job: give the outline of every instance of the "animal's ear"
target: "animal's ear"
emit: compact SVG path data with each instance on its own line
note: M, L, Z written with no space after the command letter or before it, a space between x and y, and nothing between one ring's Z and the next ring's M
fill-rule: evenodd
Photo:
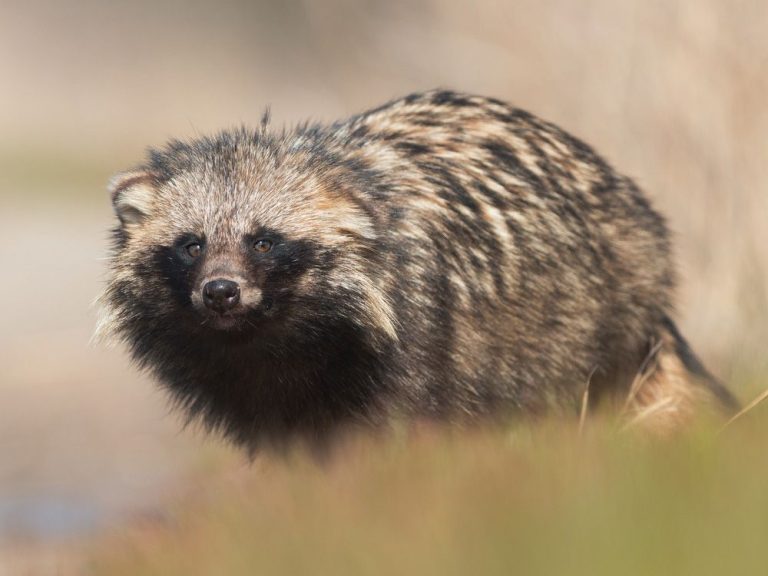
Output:
M142 223L151 213L153 201L156 191L157 183L156 179L151 173L144 171L131 171L118 174L111 179L108 185L113 207L122 225L137 225Z

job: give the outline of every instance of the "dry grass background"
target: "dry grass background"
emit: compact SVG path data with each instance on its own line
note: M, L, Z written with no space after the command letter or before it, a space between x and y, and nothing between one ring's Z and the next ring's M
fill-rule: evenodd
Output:
M575 437L575 421L501 431L428 431L385 441L359 437L322 467L299 452L286 462L258 461L250 468L212 467L228 470L225 476L205 472L190 482L192 489L171 508L170 518L142 523L127 531L113 532L91 549L86 565L89 574L113 576L239 574L385 575L389 574L480 575L705 575L763 573L768 557L764 543L768 528L768 493L764 490L768 464L763 454L767 420L746 422L726 436L714 437L707 426L663 443L617 433L610 421L592 422L581 437Z
M150 510L198 468L199 454L217 446L199 435L178 432L178 421L166 415L163 398L147 380L128 368L123 354L86 345L95 318L89 304L100 289L106 230L112 222L103 186L110 174L139 160L146 146L258 119L268 104L278 125L308 118L327 120L350 114L407 92L441 86L501 97L557 123L594 145L621 170L635 177L669 218L676 235L681 274L679 306L682 326L707 363L744 398L764 388L768 364L768 103L768 4L759 0L492 1L462 2L415 1L289 0L282 2L98 2L94 0L0 2L0 319L0 574L15 573L21 562L43 557L42 572L62 561L61 545L72 553L67 540ZM392 464L396 474L410 474L411 454L401 460L363 463L362 468ZM504 467L511 483L540 479L527 468ZM473 444L460 441L456 458L469 458ZM424 491L441 471L437 465L422 481ZM365 472L350 472L352 478L373 489ZM644 461L654 470L666 461L649 456ZM361 524L367 517L353 506L349 514ZM271 479L253 489L275 491ZM315 472L313 489L326 490ZM738 490L736 477L725 488ZM440 546L458 546L448 538Z

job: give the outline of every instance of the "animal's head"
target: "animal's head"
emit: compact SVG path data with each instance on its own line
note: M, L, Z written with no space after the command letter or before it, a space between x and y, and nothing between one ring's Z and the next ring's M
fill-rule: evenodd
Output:
M283 336L328 337L336 322L350 322L384 338L394 338L393 313L377 281L377 233L374 218L356 198L354 176L332 161L324 162L301 136L278 140L265 133L241 130L189 143L172 142L163 150L151 152L147 164L115 177L109 187L117 219L108 286L102 299L105 311L99 331L117 335L135 346L140 338L198 338L216 334L248 341L278 339Z

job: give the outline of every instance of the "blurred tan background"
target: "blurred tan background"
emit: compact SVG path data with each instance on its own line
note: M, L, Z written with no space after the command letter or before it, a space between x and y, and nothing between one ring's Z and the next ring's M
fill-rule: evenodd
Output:
M756 0L493 1L470 2L313 0L189 2L1 1L0 6L0 451L0 575L20 546L62 541L131 515L151 513L153 501L176 489L176 484L217 441L183 429L159 390L129 366L124 352L87 344L96 318L91 303L101 290L111 213L104 187L111 174L141 160L146 147L243 123L254 124L269 104L277 126L305 119L333 120L409 92L439 86L500 97L555 122L590 143L650 193L675 230L682 282L678 307L682 326L707 363L743 397L768 371L768 74L768 3Z

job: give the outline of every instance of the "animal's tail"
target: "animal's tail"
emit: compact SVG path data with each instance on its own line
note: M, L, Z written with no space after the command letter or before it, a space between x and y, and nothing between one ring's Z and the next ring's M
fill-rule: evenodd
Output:
M663 430L673 429L689 419L702 407L710 406L727 415L735 413L739 408L739 403L729 390L708 371L692 350L672 320L665 316L659 339L653 346L631 387L625 406L631 418L631 422Z

